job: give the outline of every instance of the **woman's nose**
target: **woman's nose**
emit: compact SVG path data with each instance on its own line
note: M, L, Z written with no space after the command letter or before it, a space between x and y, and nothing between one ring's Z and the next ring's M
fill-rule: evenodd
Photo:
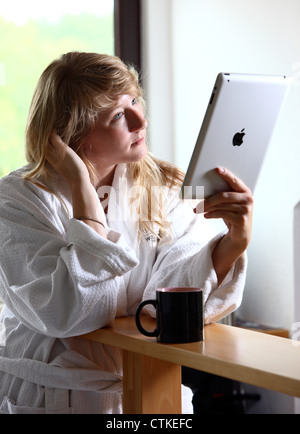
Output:
M129 127L131 132L135 132L147 128L148 124L147 120L145 118L143 113L133 113L131 116L130 123L130 127Z

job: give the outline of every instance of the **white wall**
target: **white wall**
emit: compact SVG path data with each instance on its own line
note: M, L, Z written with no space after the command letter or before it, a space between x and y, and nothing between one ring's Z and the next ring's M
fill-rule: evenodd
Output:
M290 328L294 320L293 253L293 209L300 197L300 0L183 0L143 0L144 34L144 70L150 120L150 148L156 155L174 162L186 170L206 108L216 74L221 71L294 75L294 82L283 113L277 126L255 194L255 209L252 241L249 250L249 270L243 303L238 313L242 318L280 327Z
M299 341L299 346L300 344L300 285L300 265L299 267L300 261L300 200L294 210L294 268L295 290L295 295L294 299L295 303L294 308L295 319L295 323L294 332L296 336L295 339Z
M174 105L173 60L171 47L172 43L172 0L142 0L143 42L143 81L147 105L149 119L148 140L151 144L150 147L152 152L159 157L167 161L175 162L174 118L175 114L173 109Z

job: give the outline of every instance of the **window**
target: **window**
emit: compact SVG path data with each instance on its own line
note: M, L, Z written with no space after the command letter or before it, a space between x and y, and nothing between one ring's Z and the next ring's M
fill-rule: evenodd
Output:
M114 0L53 0L47 3L36 0L28 0L24 3L18 0L2 1L0 7L0 38L1 42L0 51L0 177L17 168L25 163L24 146L24 134L29 106L38 79L42 72L51 61L65 52L74 50L83 51L93 51L114 54Z
M137 69L141 71L141 31L142 33L141 24L141 13L142 9L141 0L118 0L114 0L115 20L115 49L116 55L126 62L134 64Z

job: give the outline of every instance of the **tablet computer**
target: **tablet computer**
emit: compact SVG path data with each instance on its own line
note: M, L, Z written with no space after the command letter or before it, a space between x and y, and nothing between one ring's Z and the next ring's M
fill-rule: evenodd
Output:
M181 191L182 199L202 199L210 196L218 192L231 190L229 186L215 171L215 167L223 167L231 171L238 177L254 192L260 171L281 109L291 82L290 78L283 76L253 75L248 74L220 73L217 77L198 138L188 167Z

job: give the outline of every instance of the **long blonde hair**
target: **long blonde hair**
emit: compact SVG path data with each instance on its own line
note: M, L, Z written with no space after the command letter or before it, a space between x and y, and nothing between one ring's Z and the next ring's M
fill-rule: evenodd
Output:
M24 178L44 187L39 182L40 178L47 179L53 170L46 160L46 153L52 131L56 130L64 142L68 144L84 161L89 171L92 182L95 178L94 167L84 154L81 144L83 138L91 131L100 112L112 108L119 96L126 94L135 95L144 106L143 94L138 75L133 67L125 65L118 57L96 53L70 52L53 61L45 70L39 80L33 96L29 112L26 133L26 156L30 168ZM128 172L135 184L145 187L146 193L139 198L139 206L142 211L139 223L140 230L153 231L153 223L157 224L162 235L169 229L159 198L151 196L151 187L155 185L159 187L166 186L171 187L182 184L183 173L172 165L159 160L148 154L144 159L138 162L127 164Z

